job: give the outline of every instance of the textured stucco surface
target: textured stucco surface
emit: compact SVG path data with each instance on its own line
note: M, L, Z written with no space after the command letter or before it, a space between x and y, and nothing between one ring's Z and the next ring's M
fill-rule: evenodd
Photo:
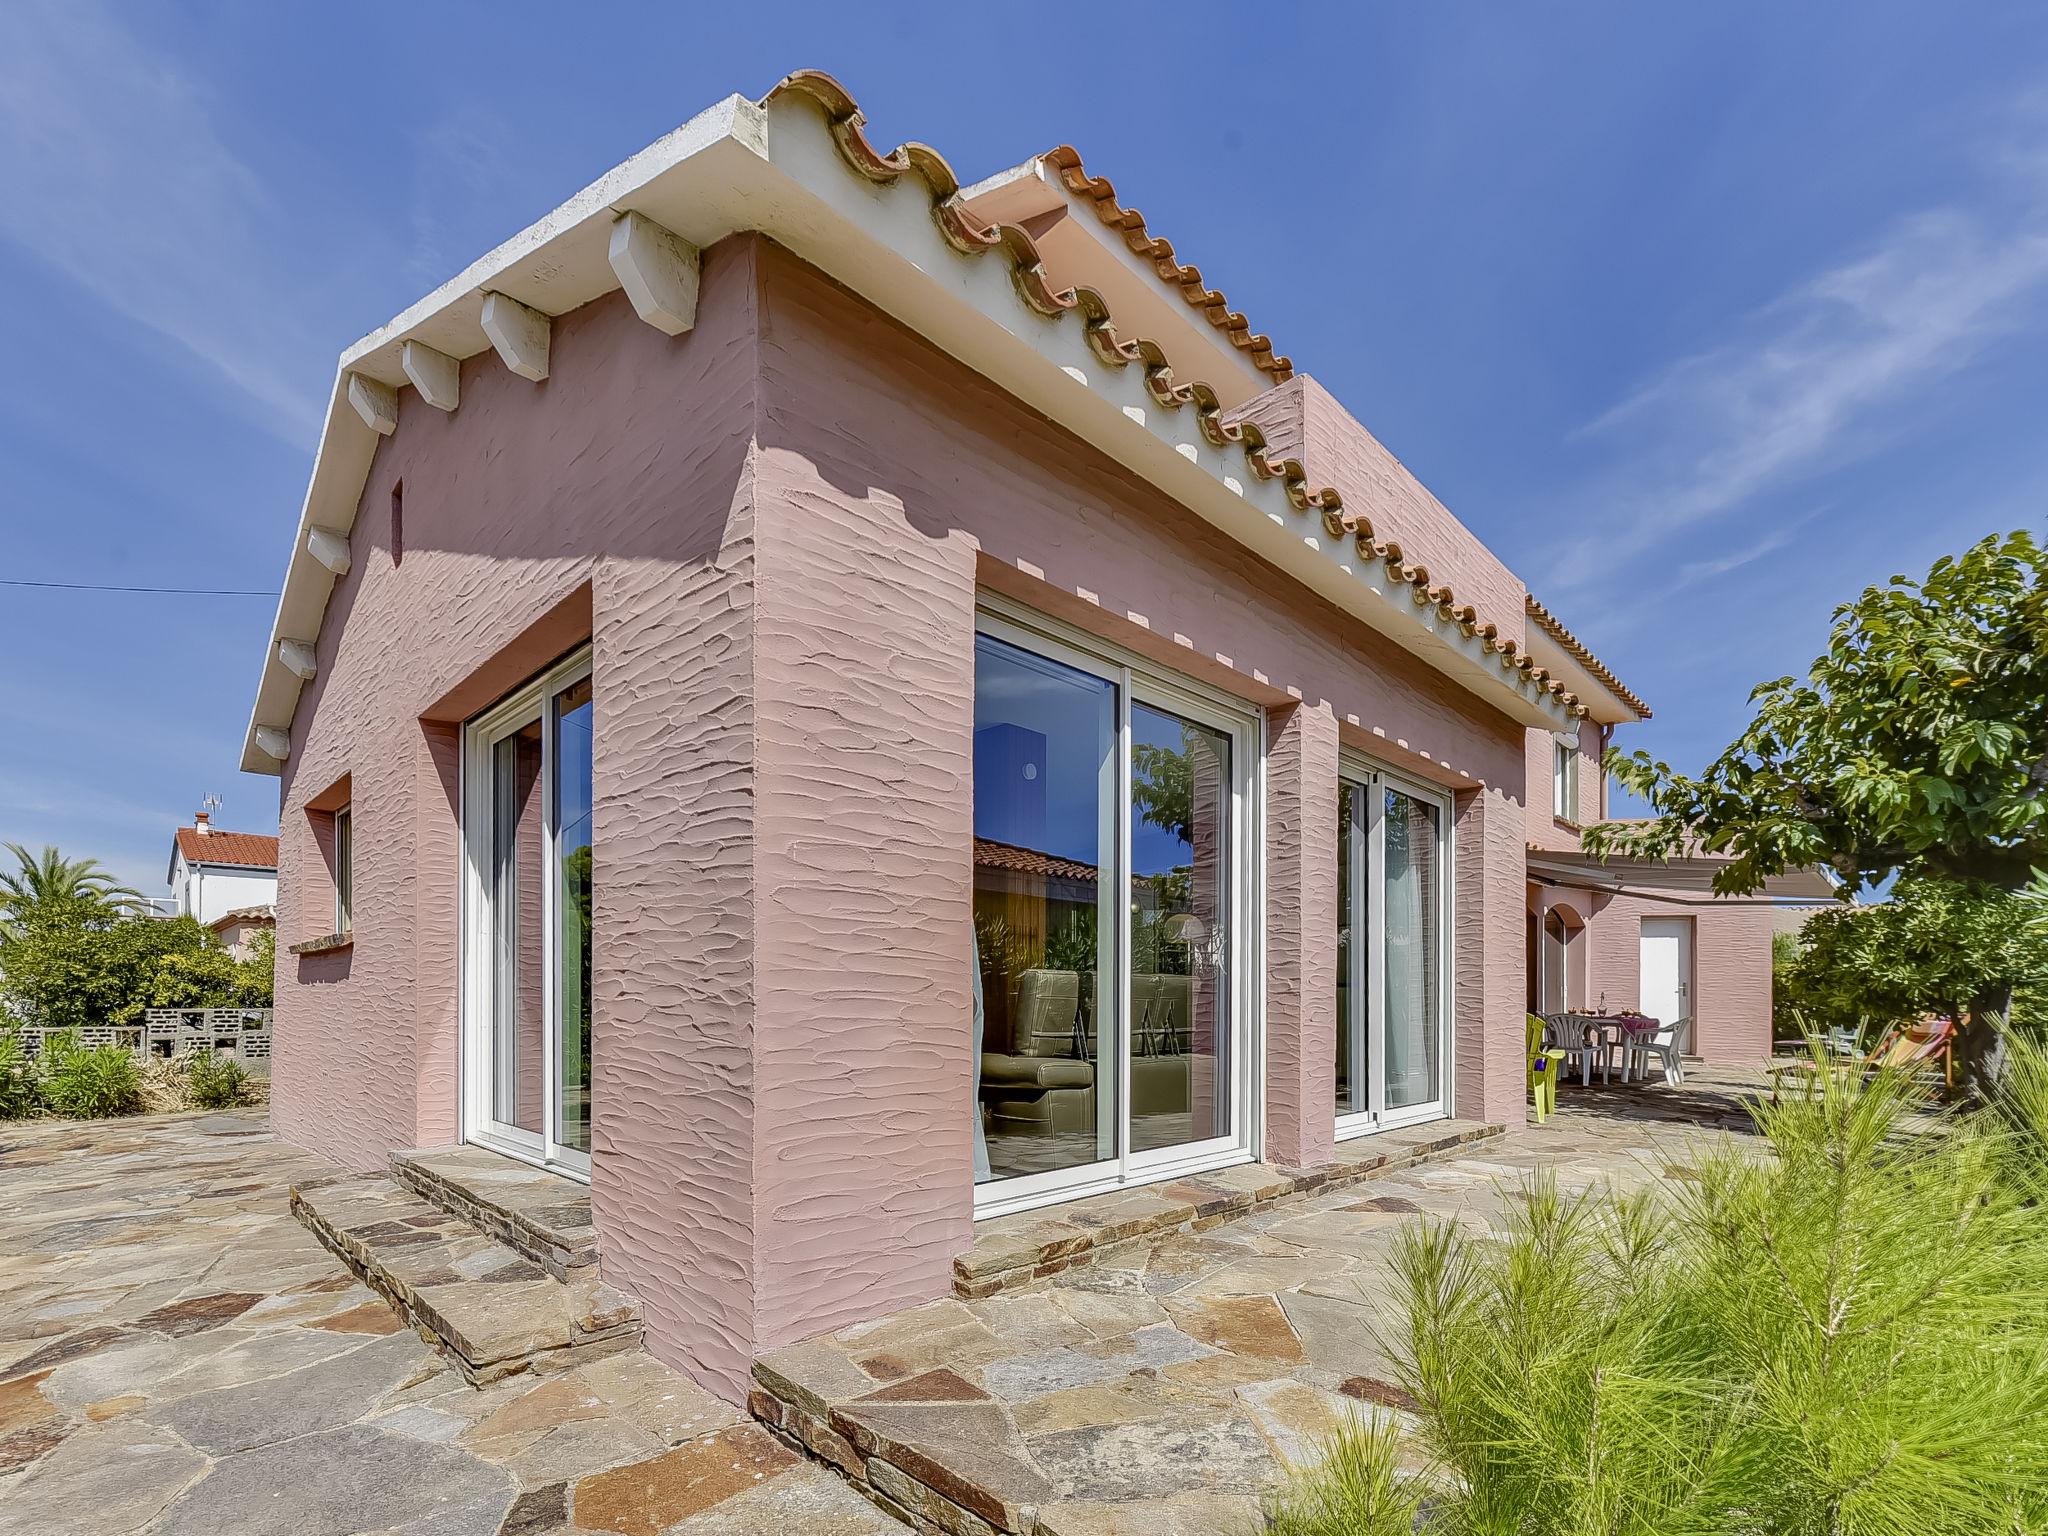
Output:
M1486 826L1488 838L1458 851L1457 1113L1518 1121L1523 1110L1520 1066L1525 732L1366 627L1310 594L1067 433L1035 415L786 253L769 246L764 256L764 444L792 448L822 466L839 502L919 532L923 559L964 533L981 549L980 582L1271 710L1301 704L1330 713L1345 744L1461 792L1459 828ZM1315 1029L1334 1030L1334 983L1306 994ZM964 857L957 855L962 898L949 917L964 955L970 926ZM1480 779L1498 804L1484 817L1476 809ZM1334 878L1334 824L1320 821ZM1350 496L1351 488L1328 467L1317 471ZM912 629L922 621L915 605L905 610ZM1333 1052L1310 1042L1316 1061Z
M473 713L582 637L556 623L538 654L527 631L588 585L595 629L597 910L594 1201L601 1215L606 1275L640 1297L656 1347L724 1371L742 1370L751 1350L751 958L751 691L747 683L752 526L744 489L753 411L753 246L738 241L707 254L700 326L674 341L640 322L617 294L556 321L549 381L535 386L481 356L464 365L461 410L444 415L404 391L398 432L379 447L351 541L353 561L319 639L319 673L300 708L283 784L281 931L302 937L322 888L305 801L353 774L356 944L336 957L281 958L273 1116L284 1136L356 1168L379 1166L392 1148L450 1140L455 1132L459 881L457 733L451 720L423 718L455 699ZM404 482L403 560L391 557L390 492Z
M1338 854L1334 808L1338 793L1339 743L1336 720L1327 707L1299 704L1268 710L1266 796L1265 1160L1293 1166L1315 1166L1328 1161L1334 1146L1333 1073L1338 1028L1335 1001L1337 981Z
M1527 1114L1524 1058L1526 893L1523 809L1512 791L1490 786L1457 797L1454 824L1455 1112L1462 1117L1519 1125ZM1519 728L1513 728L1511 747L1519 757Z
M1481 620L1495 625L1503 638L1523 639L1526 627L1525 586L1475 534L1461 522L1379 440L1310 375L1300 374L1232 413L1233 419L1254 421L1267 435L1270 456L1299 459L1311 483L1339 489L1346 512L1366 516L1378 538L1399 544L1403 560L1427 566L1432 581L1451 584L1460 602L1475 605Z
M1568 965L1574 1006L1618 1008L1639 1006L1640 926L1642 917L1690 918L1694 923L1692 1051L1712 1062L1734 1065L1754 1064L1770 1057L1772 1044L1770 944L1772 917L1768 907L1733 904L1696 906L1697 892L1682 905L1645 896L1530 886L1528 909L1539 914L1554 905L1565 909L1568 922L1584 926L1573 938ZM1577 852L1580 836L1552 816L1553 734L1534 730L1527 733L1527 840L1533 847L1554 851ZM1603 782L1599 727L1584 722L1580 735L1579 822L1589 826L1603 818Z
M1328 1106L1335 987L1316 943L1334 923L1334 826L1328 812L1338 740L1457 794L1456 1113L1519 1120L1524 731L770 243L742 236L707 251L697 329L673 340L643 325L616 294L555 321L550 380L535 386L482 357L464 365L461 410L444 415L403 392L399 431L380 446L285 770L282 928L302 937L318 884L307 800L350 773L356 813L356 945L336 956L281 961L276 1123L290 1139L362 1168L400 1146L449 1140L456 1125L459 724L587 633L594 651L596 908L593 1199L605 1276L640 1299L652 1349L725 1393L740 1391L755 1352L942 1292L971 1231L970 1019L973 611L977 585L1003 591L1229 692L1274 716L1283 773L1288 720L1309 720L1292 824L1316 833L1266 917L1298 935L1285 955L1300 1003L1272 1014L1305 1106ZM1268 1081L1268 1129L1310 1152L1328 1132ZM404 481L404 559L392 560L388 507Z

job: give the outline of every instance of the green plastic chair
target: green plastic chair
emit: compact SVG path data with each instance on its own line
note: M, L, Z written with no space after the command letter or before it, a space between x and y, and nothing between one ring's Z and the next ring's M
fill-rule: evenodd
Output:
M1545 1022L1532 1012L1526 1015L1527 1084L1534 1108L1534 1117L1537 1123L1542 1124L1556 1108L1556 1083L1559 1070L1568 1053L1562 1049L1544 1046Z

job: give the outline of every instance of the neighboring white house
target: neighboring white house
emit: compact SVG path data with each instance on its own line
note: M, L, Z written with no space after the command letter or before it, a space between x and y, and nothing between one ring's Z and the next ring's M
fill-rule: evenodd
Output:
M208 812L199 812L193 826L177 828L167 876L174 915L192 915L208 927L231 912L250 908L275 906L278 838L274 835L236 832L212 828Z

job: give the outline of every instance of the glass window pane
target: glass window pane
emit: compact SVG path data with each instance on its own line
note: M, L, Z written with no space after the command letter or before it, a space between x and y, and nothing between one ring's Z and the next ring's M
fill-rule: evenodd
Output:
M1131 1146L1136 1152L1229 1136L1232 1129L1231 823L1233 780L1229 736L1149 706L1131 707L1131 901L1130 1060Z
M557 819L556 872L558 1070L555 1139L561 1146L588 1153L590 1146L592 1035L592 919L593 875L592 798L592 685L586 677L555 697L556 747L554 770Z
M974 876L977 1182L1093 1164L1116 1156L1116 823L1115 763L1117 688L1109 682L984 635L977 638L975 699Z
M1384 1064L1386 1105L1390 1110L1434 1102L1441 1098L1441 915L1442 905L1439 812L1434 805L1387 788L1384 803L1382 903L1385 1022Z
M535 719L494 744L491 769L492 840L491 909L493 932L492 1056L491 1115L500 1122L539 1134L542 1124L544 964L542 885L544 874L543 799L540 786L542 759L540 722Z

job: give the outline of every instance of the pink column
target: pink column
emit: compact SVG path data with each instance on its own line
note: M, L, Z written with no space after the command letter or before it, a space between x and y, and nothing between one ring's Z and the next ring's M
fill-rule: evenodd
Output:
M1268 711L1266 779L1265 1160L1278 1164L1309 1167L1330 1161L1334 1145L1333 1081L1336 1044L1336 991L1338 731L1328 704L1297 704Z
M414 1040L417 1079L416 1146L440 1146L458 1138L460 1020L458 1014L461 904L460 793L461 727L450 723L422 721L415 751L413 848Z
M1526 994L1526 818L1522 806L1498 788L1488 787L1458 796L1455 818L1455 1077L1452 1113L1459 1118L1519 1125L1526 1119L1525 1065L1522 1055Z

